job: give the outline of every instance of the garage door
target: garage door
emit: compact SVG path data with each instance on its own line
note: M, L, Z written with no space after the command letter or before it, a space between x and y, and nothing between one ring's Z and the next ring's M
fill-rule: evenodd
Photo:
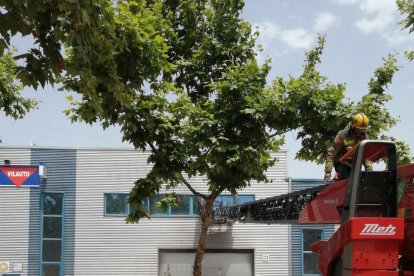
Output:
M232 252L228 250L224 251L210 251L205 254L203 261L203 265L202 276L253 276L253 250L249 250L244 252L236 251L238 252ZM170 251L167 252L160 250L159 257L159 276L192 276L192 270L195 254L194 252Z

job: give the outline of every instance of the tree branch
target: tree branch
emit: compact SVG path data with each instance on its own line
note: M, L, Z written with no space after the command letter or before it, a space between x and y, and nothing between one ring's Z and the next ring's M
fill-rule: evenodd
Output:
M152 143L146 143L149 145L153 152L156 152L156 149Z
M209 178L212 174L211 170L207 163L207 161L206 163L204 160L203 165L207 172L207 176L208 174Z
M290 131L292 131L296 129L297 128L291 128L287 129L283 131L277 131L273 134L269 135L269 138L272 138L278 135L282 135Z
M196 191L190 184L182 175L181 173L181 180L183 183L193 194L202 198L205 200L209 199L208 198L207 196Z

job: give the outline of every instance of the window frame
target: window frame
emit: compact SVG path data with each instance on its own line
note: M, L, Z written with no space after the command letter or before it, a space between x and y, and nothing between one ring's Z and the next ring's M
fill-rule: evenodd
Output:
M129 195L129 193L110 192L106 193L104 193L104 209L103 211L104 217L124 217L130 214ZM107 213L107 195L116 195L126 195L126 207L125 205L126 212L121 214L119 213L117 214Z
M316 254L309 250L305 250L304 247L304 231L309 230L316 230L320 231L320 240L323 240L324 238L324 229L322 228L303 228L301 231L301 254L302 272L302 276L319 276L323 275L319 272L320 273L316 274L305 273L305 269L304 264L305 266L304 258L305 254Z
M151 199L149 198L146 199L146 209L149 213L150 217L155 218L190 218L199 217L198 207L198 203L199 201L197 196L193 194L176 194L179 196L190 196L190 199L189 210L188 214L172 214L172 210L171 206L169 206L166 213L164 214L151 214L150 206L152 204L150 203ZM244 202L247 202L254 201L255 199L255 195L253 194L239 194L238 197L248 196L252 198L248 200ZM219 198L220 197L232 197L232 195L220 194L214 203L214 207L220 203L216 202ZM155 196L162 196L165 194L161 193L160 193Z
M59 265L59 276L63 275L64 267L64 221L65 199L65 192L41 192L40 221L40 253L39 260L40 264L39 275L43 275L43 265ZM61 218L60 222L61 238L44 238L44 217L49 217L53 218L54 217ZM44 245L43 241L60 241L60 261L44 261L43 259ZM60 214L44 214L45 201L45 197L49 194L54 194L61 195L61 207Z
M110 192L106 192L103 194L104 200L103 217L125 217L130 214L131 210L130 204L128 204L129 197L129 193ZM179 196L189 196L188 214L174 214L171 206L169 206L165 213L159 213L151 214L151 198L147 198L144 202L145 210L149 213L150 217L157 218L190 218L199 217L198 206L198 201L199 203L198 197L192 194L183 194L176 194ZM127 195L127 201L126 212L121 214L122 213L115 214L107 213L107 195ZM255 194L239 194L238 197L250 197L248 200L242 201L245 202L255 201ZM232 198L232 195L222 194L217 197L214 206L219 204L217 200L219 200L224 197ZM154 196L162 197L165 194L160 193Z

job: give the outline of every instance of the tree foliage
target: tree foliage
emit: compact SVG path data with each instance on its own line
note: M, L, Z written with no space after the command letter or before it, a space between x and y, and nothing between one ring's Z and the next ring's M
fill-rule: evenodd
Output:
M23 87L21 83L17 80L16 71L17 66L16 62L12 56L12 52L8 52L1 56L0 57L0 109L4 112L6 116L10 116L15 119L19 119L23 117L28 111L36 107L36 101L22 97L21 94Z
M134 104L135 93L130 91L140 88L144 82L154 80L162 70L168 70L165 53L167 50L164 35L169 30L164 30L163 19L159 12L160 4L157 0L150 5L143 1L118 1L100 0L80 1L82 0L36 1L10 1L0 0L0 54L2 58L12 47L12 37L18 35L23 36L28 45L33 44L27 51L22 50L13 57L17 62L14 68L14 81L19 82L24 86L30 86L36 89L40 84L43 88L46 84L63 84L63 90L71 90L80 93L80 98L83 104L76 112L83 118L90 122L100 120L105 127L118 121L114 118L109 115L110 111L116 111L124 104ZM77 119L73 115L72 120Z
M47 83L62 83L62 90L69 90L79 94L72 98L73 108L66 111L72 121L80 120L91 124L99 122L104 128L113 125L121 125L124 140L143 150L150 150L149 161L153 166L146 177L137 180L130 194L131 213L126 221L135 222L149 215L142 203L148 196L156 195L162 188L170 189L183 184L193 193L206 201L194 270L197 276L201 271L201 263L214 200L221 192L228 190L233 194L249 185L250 181L267 181L265 171L276 162L269 153L280 149L286 132L296 130L303 146L296 157L321 163L337 131L346 125L355 111L367 113L372 121L371 136L377 138L397 122L384 107L391 97L385 90L398 68L392 55L384 59L384 64L375 71L366 93L357 104L345 99L345 84L333 84L317 70L326 40L322 36L315 48L307 53L303 71L300 77L276 78L269 87L266 80L270 69L270 60L259 66L254 49L257 34L252 32L251 26L240 17L244 4L242 0L128 0L120 1L92 0L88 1L74 0L45 1L40 4L35 1L0 1L3 10L0 14L0 52L4 61L12 64L11 54L4 54L11 46L11 37L18 33L24 36L32 36L35 47L14 57L17 62L10 69L6 84L13 90L10 80L16 78L24 86L43 86ZM196 175L207 179L208 193L202 193L192 188L190 179ZM160 206L177 203L172 194L162 200ZM20 97L16 102L25 102Z
M396 2L400 13L406 16L406 18L401 21L400 24L404 29L408 29L411 34L414 30L414 1L412 0L397 0ZM412 61L414 60L414 50L407 50L405 53L408 59Z
M295 157L301 160L312 161L322 164L325 160L326 150L330 145L337 132L348 124L355 113L362 112L369 115L370 121L369 135L371 139L378 139L392 127L396 125L398 119L391 116L385 105L393 98L386 90L398 68L395 57L391 55L383 59L383 64L375 70L374 75L369 82L367 90L359 102L353 102L345 98L345 84L335 84L331 82L317 70L316 66L321 62L321 56L325 42L325 38L320 36L318 45L312 50L307 53L303 72L298 78L290 77L287 81L277 77L270 90L269 104L270 123L279 135L291 130L297 130L297 139L301 141L301 147ZM405 150L401 156L409 157L409 147L403 142L398 142L402 145L401 150ZM399 163L407 163L409 158L403 158Z

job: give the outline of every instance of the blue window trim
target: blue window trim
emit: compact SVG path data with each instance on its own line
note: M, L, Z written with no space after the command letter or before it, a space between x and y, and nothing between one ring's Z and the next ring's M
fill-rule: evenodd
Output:
M194 202L194 198L192 195L190 198L190 211L189 215L192 216L194 216L195 215L193 211L194 209L194 204L193 206Z
M127 195L127 198L129 198L129 193L124 193L108 192L109 193L104 193L104 208L103 213L105 217L123 217L127 216L130 212L130 208L129 204L127 204L126 209L126 213L120 214L109 214L106 212L107 202L106 195L112 194L123 195Z
M64 267L64 227L65 193L63 192L57 192L41 191L40 210L40 245L39 268L39 276L41 276L43 272L43 264L60 265L60 275L63 275ZM52 261L43 261L43 220L45 216L48 217L61 217L61 238L45 238L45 240L61 240L60 257L60 262ZM44 215L44 202L45 194L62 194L62 210L60 215Z
M198 212L194 214L195 204L199 205L198 204L197 196L190 194L178 194L178 196L190 196L189 209L188 214L172 214L170 206L166 213L154 214L150 214L151 217L156 218L170 218L168 217L177 218L190 218L199 217ZM110 214L106 213L107 201L106 195L112 194L125 195L129 195L129 193L107 192L103 194L104 200L103 217L123 217L127 216L130 212L130 207L128 203L126 207L127 212L122 214ZM151 203L148 197L143 204L146 208L146 211L150 212L150 207ZM255 201L255 194L242 194L237 196L242 197L244 196L248 197L252 197L248 201ZM218 197L233 197L230 195L222 194ZM156 194L159 195L164 195L162 194Z
M321 232L321 240L324 240L324 235L325 229L323 228L302 228L301 231L301 274L302 276L307 275L323 275L321 274L305 274L304 271L304 253L308 253L309 251L304 252L304 241L303 234L304 230L320 230Z
M171 207L168 207L167 214L150 214L150 217L157 218L192 218L199 217L199 214L193 212L194 208L194 204L198 204L198 200L195 199L198 197L192 194L176 194L179 196L190 196L190 204L189 209L190 209L188 214L183 214L175 215L171 214ZM240 194L237 196L248 196L252 197L252 199L245 202L256 200L255 199L255 195L253 194ZM147 207L147 211L150 212L150 200L146 198ZM218 196L227 197L233 197L230 195L222 194ZM161 193L157 195L163 195Z

